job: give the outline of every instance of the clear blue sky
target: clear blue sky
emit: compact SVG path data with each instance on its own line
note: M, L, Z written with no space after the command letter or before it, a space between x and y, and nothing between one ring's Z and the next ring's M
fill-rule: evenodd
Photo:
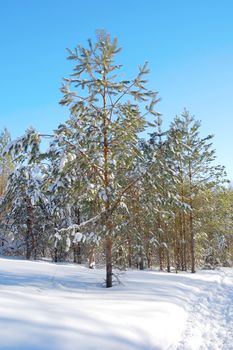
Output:
M201 121L203 135L215 133L214 146L217 151L219 163L225 165L230 178L233 179L233 120L232 116L233 108L233 1L221 0L93 0L86 1L72 0L0 0L0 43L1 47L0 66L0 131L4 126L9 129L13 137L20 136L28 126L33 126L41 132L50 132L68 116L68 111L57 104L61 96L59 89L62 78L71 72L71 65L66 59L66 47L72 48L78 43L84 44L87 38L94 37L95 29L104 28L113 36L117 36L123 51L119 60L124 64L126 78L133 77L137 70L137 65L149 61L151 70L150 79L150 87L158 91L162 101L158 107L163 116L166 126L176 114L180 114L185 107Z

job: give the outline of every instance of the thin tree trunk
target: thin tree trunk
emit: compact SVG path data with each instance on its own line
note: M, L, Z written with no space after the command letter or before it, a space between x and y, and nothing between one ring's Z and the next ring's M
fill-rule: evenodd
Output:
M122 247L119 247L118 256L118 263L120 267L123 267L124 265L123 249Z
M197 272L195 270L195 242L194 238L193 221L193 215L191 210L190 215L190 238L191 244L190 249L191 247L190 251L191 255L191 272L193 273Z
M167 272L170 272L170 255L169 246L169 242L168 231L167 224L165 224L164 228L166 240L166 246L167 244L166 250L167 266Z
M26 244L26 258L28 261L31 257L31 253L34 252L35 248L35 242L33 232L33 210L31 200L28 196L26 200L27 204L27 225Z
M58 250L55 246L54 253L54 262L58 262Z
M112 287L112 241L111 237L107 236L106 241L106 286L107 288Z
M151 253L149 246L148 248L146 257L147 259L147 265L148 269L152 268L152 264Z
M182 211L181 216L181 234L182 232L181 239L181 267L182 271L187 271L187 255L186 251L187 247L186 238L186 220L184 211ZM181 183L181 199L183 203L185 203L184 188L183 176L182 174Z
M88 255L88 265L90 269L94 269L95 267L95 260L94 247L92 247Z
M131 268L132 266L132 253L131 240L129 236L129 233L128 235L128 239L127 237L128 245L128 267Z
M160 271L163 271L163 249L160 245L159 247L159 263Z
M29 260L30 260L31 255L31 251L30 247L31 249L30 245L29 234L27 231L26 238L26 259Z
M169 249L168 247L166 251L167 259L167 272L171 273L169 272L171 272L170 263L170 254Z
M112 226L111 217L109 217L109 210L110 206L109 187L109 154L108 131L108 118L106 109L107 101L106 102L107 96L106 85L104 85L102 99L103 97L103 144L104 166L104 180L105 198L106 196L105 203L105 208L107 215L106 219L107 221L107 231L105 253L106 257L106 288L112 287ZM103 81L107 80L106 79L106 72L104 68L103 75Z
M73 259L74 263L81 264L82 262L82 250L81 243L79 242L73 244ZM79 225L80 225L80 208L76 208L75 210L76 220L76 224Z
M163 269L163 248L161 244L162 244L162 238L161 229L162 231L161 223L161 219L159 213L158 215L158 224L159 240L159 261L160 271L164 270Z
M178 226L177 219L178 221L178 217L177 213L175 217L174 228L174 261L176 269L176 273L178 272L179 268L179 242L178 235L179 237L178 230Z
M73 262L78 264L82 264L82 251L80 241L79 243L75 243L73 247Z
M140 270L144 270L144 257L143 250L141 247L140 251L139 260L139 268Z
M195 242L194 238L193 219L193 211L192 190L193 190L192 185L192 176L191 161L189 161L189 173L190 191L190 207L191 209L189 217L190 231L190 244L191 262L191 272L193 273L197 272L195 270Z

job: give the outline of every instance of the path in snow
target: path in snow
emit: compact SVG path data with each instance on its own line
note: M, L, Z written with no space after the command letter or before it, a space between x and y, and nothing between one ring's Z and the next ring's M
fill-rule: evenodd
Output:
M170 348L175 350L233 350L233 274L232 269L222 269L217 272L215 271L211 272L216 279L215 283L206 284L203 289L201 286L199 297L194 302L194 304L190 311L190 315L188 319L186 328L182 335L182 339L179 344Z

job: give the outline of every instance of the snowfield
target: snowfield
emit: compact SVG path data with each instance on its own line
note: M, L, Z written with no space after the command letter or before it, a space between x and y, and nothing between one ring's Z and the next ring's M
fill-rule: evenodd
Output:
M56 264L48 262L19 260L1 258L0 263L0 350L131 350L179 350L183 349L222 350L233 350L233 269L225 268L214 271L201 271L195 274L183 273L173 274L149 271L129 271L121 276L122 284L109 289L103 288L104 276L104 270L90 270L82 266L70 264Z

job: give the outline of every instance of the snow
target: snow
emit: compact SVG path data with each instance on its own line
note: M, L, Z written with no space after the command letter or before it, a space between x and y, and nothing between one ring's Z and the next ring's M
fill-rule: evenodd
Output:
M233 350L233 270L229 268L211 271L201 271L195 274L184 273L172 274L153 271L128 271L120 277L122 283L109 289L103 288L104 276L104 270L92 270L82 266L71 264L59 264L43 261L34 262L17 259L0 258L0 350L11 350L125 350L199 350Z

